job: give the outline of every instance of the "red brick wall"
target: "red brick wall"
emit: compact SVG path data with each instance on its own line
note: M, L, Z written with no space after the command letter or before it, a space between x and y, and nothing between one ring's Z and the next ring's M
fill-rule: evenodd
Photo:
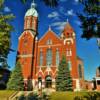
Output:
M30 34L30 31L25 31L27 32L23 32L21 36L20 35L19 40L18 51L17 58L20 62L22 66L22 69L23 73L25 79L26 78L30 77L31 68L32 62L32 57L33 49L34 37L31 32Z

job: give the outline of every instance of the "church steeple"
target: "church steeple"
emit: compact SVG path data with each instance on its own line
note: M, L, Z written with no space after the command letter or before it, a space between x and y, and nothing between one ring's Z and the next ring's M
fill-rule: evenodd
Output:
M36 9L36 5L34 1L35 0L33 0L31 4L30 10L29 8L25 15L24 29L25 30L31 30L36 32L37 31L38 19L38 13Z
M73 29L68 20L68 18L65 26L62 32L61 37L62 38L73 38L74 37L75 39L75 34Z

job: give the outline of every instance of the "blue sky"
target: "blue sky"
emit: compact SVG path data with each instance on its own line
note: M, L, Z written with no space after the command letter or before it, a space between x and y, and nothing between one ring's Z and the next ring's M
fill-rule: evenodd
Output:
M100 64L100 51L98 48L96 39L92 39L88 41L87 41L84 39L80 38L80 37L82 33L82 29L78 26L80 26L80 22L78 18L77 17L76 13L78 12L82 12L82 8L83 6L77 1L79 0L59 0L59 6L56 8L52 8L45 6L45 4L39 0L35 0L35 1L37 5L37 10L39 14L39 25L38 30L39 34L39 38L44 35L44 33L48 30L48 26L51 25L52 30L58 35L59 35L67 21L68 18L69 22L74 29L74 30L76 34L76 39L77 55L79 56L83 59L84 63L84 71L85 79L92 79L94 76L95 78L96 66L97 68ZM10 47L16 51L17 51L18 42L18 38L23 31L24 17L26 11L30 8L31 2L33 0L27 0L27 2L25 5L20 2L20 0L5 0L5 3L4 12L10 14L8 13L13 13L16 17L11 23L14 27L15 29L16 30L11 33L11 40L12 46ZM15 64L16 58L16 52L10 52L10 54L8 56L8 63L11 68L13 68Z

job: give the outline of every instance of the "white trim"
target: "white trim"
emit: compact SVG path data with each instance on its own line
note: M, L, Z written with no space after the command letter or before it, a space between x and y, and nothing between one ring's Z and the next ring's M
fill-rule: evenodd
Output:
M74 91L80 91L81 89L80 84L80 80L78 79L72 79L76 81L76 89L75 87Z
M25 78L24 81L25 81L29 80Z
M32 81L33 89L35 86L35 80L33 78Z
M41 66L36 74L37 77L39 74L39 72L42 72L43 77L44 75L44 74L42 70L41 71Z
M64 41L64 46L66 43L66 41L71 41L72 45L74 42L72 38L66 38Z
M97 77L94 79L99 80L100 80L100 77Z
M28 31L34 39L34 36L33 31L27 30L25 31L20 35L18 39L20 40L22 36L26 33L26 35Z
M25 55L18 55L17 57L25 58L28 57L33 57L33 55L32 54L29 54Z
M54 46L54 47L58 46L62 46L62 44L56 44L54 45L39 45L38 48L45 47L49 47L47 48Z

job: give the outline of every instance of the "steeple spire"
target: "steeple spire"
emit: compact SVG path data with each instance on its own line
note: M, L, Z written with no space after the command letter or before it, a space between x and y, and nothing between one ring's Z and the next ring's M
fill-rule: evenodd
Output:
M51 26L49 24L49 31L51 31Z
M67 22L68 24L69 20L67 17Z
M31 8L35 8L36 6L35 1L33 0L31 4Z

